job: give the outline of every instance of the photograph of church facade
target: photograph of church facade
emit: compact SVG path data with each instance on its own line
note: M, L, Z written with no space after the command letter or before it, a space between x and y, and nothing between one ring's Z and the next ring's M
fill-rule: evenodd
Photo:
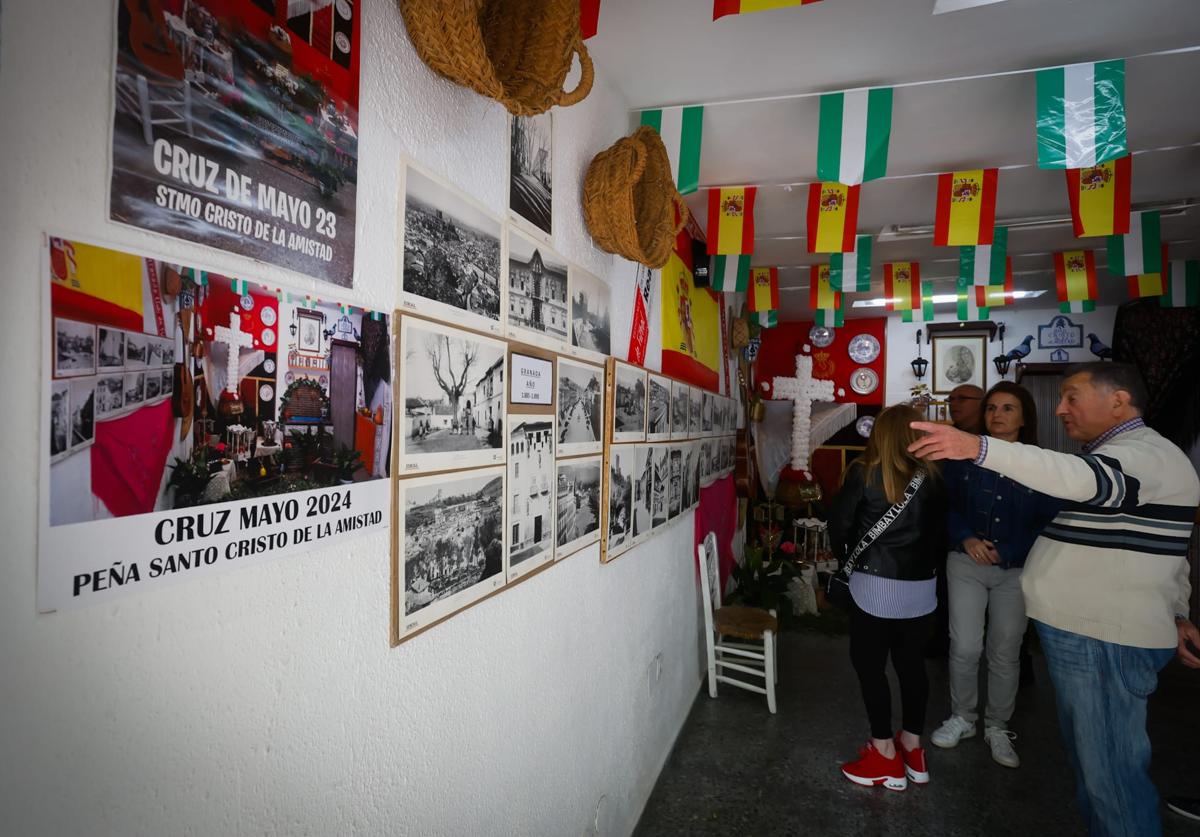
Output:
M543 246L538 246L510 228L509 233L508 321L510 326L529 331L565 343L568 335L567 264L559 256Z
M514 417L508 445L508 515L510 576L517 565L540 556L549 557L553 546L553 501L556 479L554 453L553 421L539 416L522 420Z

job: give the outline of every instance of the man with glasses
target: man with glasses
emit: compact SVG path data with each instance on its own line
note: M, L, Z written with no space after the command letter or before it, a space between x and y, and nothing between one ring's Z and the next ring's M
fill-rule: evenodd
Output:
M963 384L953 388L948 397L950 417L954 428L971 433L980 433L982 424L982 401L985 393L980 387L970 384Z

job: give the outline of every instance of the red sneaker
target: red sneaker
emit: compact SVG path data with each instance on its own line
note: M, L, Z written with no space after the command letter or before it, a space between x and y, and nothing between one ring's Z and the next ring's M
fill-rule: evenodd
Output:
M890 759L880 754L869 741L859 752L859 760L843 765L842 772L845 777L856 784L867 786L882 785L889 790L902 791L907 788L907 781L904 762L898 749L895 756Z
M906 750L902 744L899 732L895 738L895 745L898 753L902 758L907 778L915 784L927 784L930 779L926 761L924 748L919 747L912 750Z

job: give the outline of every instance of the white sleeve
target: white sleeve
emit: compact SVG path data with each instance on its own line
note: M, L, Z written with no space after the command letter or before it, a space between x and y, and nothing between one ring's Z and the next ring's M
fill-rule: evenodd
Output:
M1137 479L1124 473L1120 462L1113 457L1095 454L1067 454L1046 450L1039 447L989 438L982 466L1050 496L1087 504L1115 508L1137 504L1140 484Z

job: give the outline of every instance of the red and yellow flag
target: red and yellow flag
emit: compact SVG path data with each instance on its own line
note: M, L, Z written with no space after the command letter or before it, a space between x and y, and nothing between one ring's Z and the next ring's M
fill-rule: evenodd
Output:
M1155 296L1161 296L1166 293L1166 286L1164 275L1169 270L1168 259L1168 248L1166 244L1161 247L1163 271L1127 276L1128 291L1131 298L1137 298Z
M976 246L992 244L995 215L998 169L986 169L950 172L939 175L934 239L935 246Z
M853 252L855 248L860 185L849 186L831 181L810 183L807 214L807 248L809 253L826 253Z
M708 226L707 233L708 251L709 255L752 254L754 249L754 220L753 216L756 187L710 189L708 193Z
M1126 156L1090 167L1066 170L1067 185L1075 237L1087 237L1129 234L1130 224L1131 155Z
M835 310L841 307L841 293L833 289L830 283L830 266L826 264L810 266L810 306L814 311L821 310Z
M755 267L750 270L749 285L747 296L748 309L752 312L764 312L779 309L779 294L778 267Z
M1014 289L1013 282L1012 259L1007 257L1004 284L975 285L978 307L983 308L1001 307L1010 304Z
M899 311L919 310L922 306L919 263L915 262L884 263L885 293L888 310Z
M713 21L727 15L741 14L809 4L819 2L819 0L714 0L713 7Z
M1054 253L1054 262L1058 297L1061 302L1094 300L1096 296L1096 272L1094 251L1074 250Z

